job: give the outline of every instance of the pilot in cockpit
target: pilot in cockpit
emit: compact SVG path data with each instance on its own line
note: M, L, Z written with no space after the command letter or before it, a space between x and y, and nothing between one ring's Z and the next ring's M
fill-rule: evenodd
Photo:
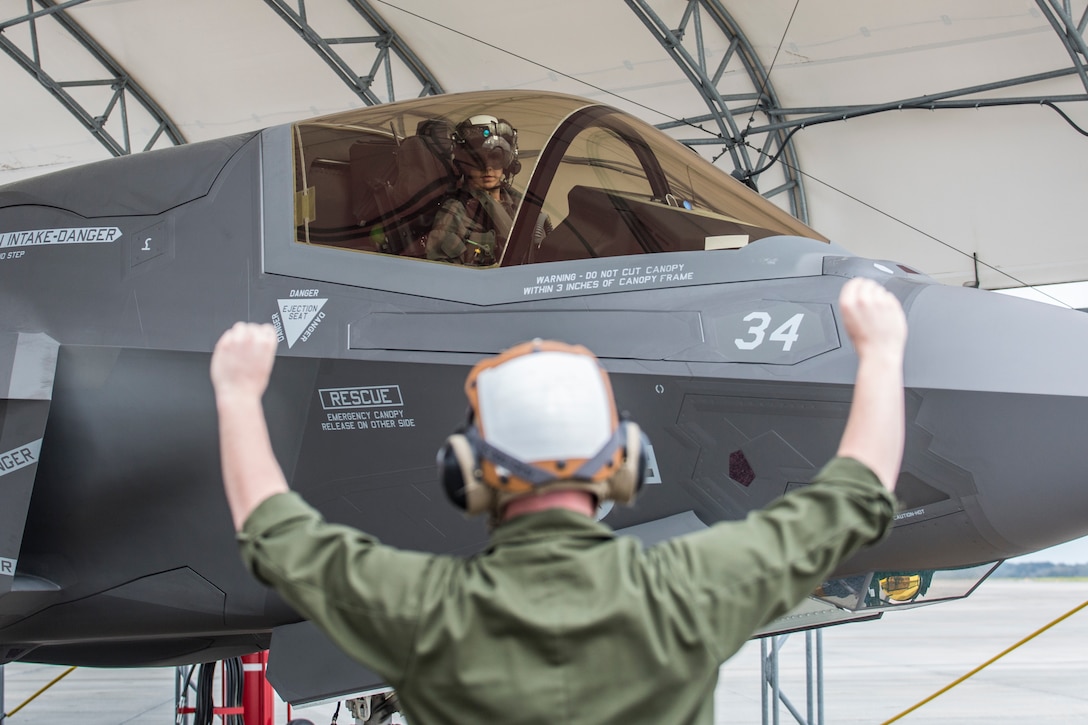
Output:
M508 122L490 115L481 114L469 117L456 126L453 136L453 159L462 178L456 189L442 204L426 240L426 258L475 266L495 265L501 258L521 196L509 183L522 167L518 157L517 130Z

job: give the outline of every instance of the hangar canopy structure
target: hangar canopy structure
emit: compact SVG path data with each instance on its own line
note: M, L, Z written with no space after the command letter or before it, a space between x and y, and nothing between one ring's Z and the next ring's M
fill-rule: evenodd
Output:
M858 255L901 261L946 282L996 289L1088 281L1088 255L1081 250L1081 180L1088 165L1088 47L1085 42L1086 0L931 0L894 4L784 0L744 3L715 0L629 0L601 3L515 0L496 6L429 0L252 0L225 3L208 0L0 0L0 86L6 91L0 143L0 183L117 155L210 139L351 108L439 93L502 88L549 90L577 94L630 111L660 127Z

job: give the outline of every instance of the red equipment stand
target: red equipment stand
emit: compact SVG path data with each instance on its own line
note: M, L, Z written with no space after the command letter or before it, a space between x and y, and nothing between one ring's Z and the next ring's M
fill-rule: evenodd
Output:
M221 706L213 706L212 711L213 716L218 716L221 722L225 722L227 716L238 715L245 715L245 707ZM193 706L183 706L179 705L176 709L176 712L179 717L178 722L188 722L188 720L181 720L180 716L196 715L197 708ZM247 720L245 725L250 725Z
M268 657L267 650L256 653L242 656L244 678L243 693L243 712L245 725L274 725L274 692L266 677L266 672Z
M219 718L219 722L227 722L227 716L242 716L245 725L275 725L275 704L274 691L266 678L266 672L268 656L267 650L256 653L242 656L242 706L212 706L212 714ZM184 700L180 700L176 711L178 716L188 716L196 713L196 708L179 704ZM226 686L224 682L223 690L221 702L226 700ZM189 722L179 718L179 722Z

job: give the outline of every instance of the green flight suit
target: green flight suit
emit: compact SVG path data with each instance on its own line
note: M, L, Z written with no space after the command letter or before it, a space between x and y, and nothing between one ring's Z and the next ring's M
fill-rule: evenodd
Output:
M485 191L464 186L455 196L444 201L436 214L434 224L426 238L426 255L428 259L462 263L473 266L489 266L498 262L509 236L520 199L520 195L504 183L499 192L500 199L496 201Z
M411 725L478 723L648 724L713 723L713 694L720 664L738 650L756 628L780 616L802 600L847 556L882 537L890 527L895 503L869 469L852 459L836 459L823 469L814 482L737 522L727 522L644 549L633 537L616 537L607 526L568 510L552 510L520 516L495 529L488 549L468 558L400 551L351 528L328 524L295 494L280 494L265 501L249 516L239 537L245 562L258 579L275 587L302 615L312 620L353 657L380 675L396 690Z

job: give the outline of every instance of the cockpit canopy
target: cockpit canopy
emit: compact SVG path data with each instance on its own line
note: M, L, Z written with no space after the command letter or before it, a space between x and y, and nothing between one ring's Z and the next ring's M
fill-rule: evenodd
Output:
M484 167L502 159L504 196L513 213L499 229L489 264L503 266L663 252L735 249L765 237L784 234L823 239L820 235L659 130L623 112L576 97L549 93L504 91L439 96L352 111L298 123L294 128L295 221L297 242L422 259L430 258L427 241L439 210L452 199L472 198L464 168L471 162ZM486 211L471 210L487 225Z

